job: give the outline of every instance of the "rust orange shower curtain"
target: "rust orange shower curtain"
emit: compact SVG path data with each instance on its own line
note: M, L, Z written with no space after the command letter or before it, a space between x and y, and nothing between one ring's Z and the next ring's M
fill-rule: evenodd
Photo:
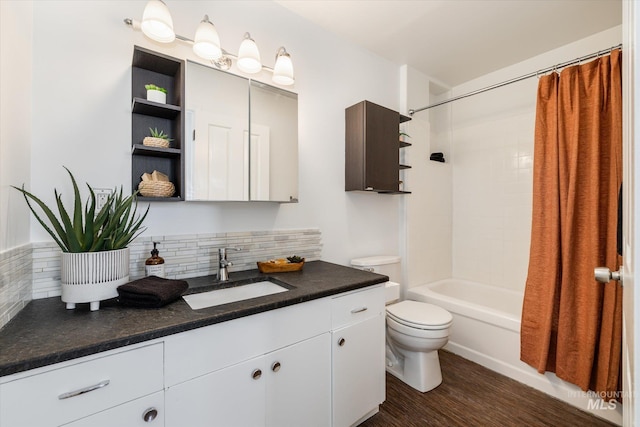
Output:
M529 266L524 299L521 329L521 360L538 370L555 372L557 376L586 390L595 390L608 400L615 396L620 384L622 289L617 282L602 284L594 280L594 267L607 266L614 272L621 264L616 245L618 191L622 176L622 119L620 50L614 50L611 54L586 64L566 68L561 73L544 76L539 80L535 135L532 233Z

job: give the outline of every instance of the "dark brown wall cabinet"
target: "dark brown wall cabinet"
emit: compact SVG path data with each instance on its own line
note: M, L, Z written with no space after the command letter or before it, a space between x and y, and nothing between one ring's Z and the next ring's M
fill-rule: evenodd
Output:
M184 80L185 66L184 61L151 51L134 45L132 65L132 190L137 191L143 173L151 173L155 170L167 175L176 188L175 194L171 197L139 197L139 200L154 201L177 201L184 200L184 149L183 145L184 123ZM150 135L149 128L163 130L172 140L168 148L160 148L142 145L143 138ZM167 89L167 99L166 104L146 100L145 84L154 84Z
M412 119L392 110L368 101L363 101L345 109L345 149L345 191L371 191L387 194L400 194L409 193L400 190L399 170L411 167L399 164L399 149L411 144L399 141L399 124Z

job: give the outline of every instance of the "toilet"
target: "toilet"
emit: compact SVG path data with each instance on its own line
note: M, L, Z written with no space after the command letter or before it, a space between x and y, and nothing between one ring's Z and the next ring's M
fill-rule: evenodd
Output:
M410 386L422 392L430 391L439 385L442 381L438 352L448 341L450 326L452 322L452 315L443 308L427 303L408 300L400 301L400 285L396 282L400 277L400 256L374 256L354 259L350 263L356 268L388 276L391 280L385 284L386 300L386 370Z

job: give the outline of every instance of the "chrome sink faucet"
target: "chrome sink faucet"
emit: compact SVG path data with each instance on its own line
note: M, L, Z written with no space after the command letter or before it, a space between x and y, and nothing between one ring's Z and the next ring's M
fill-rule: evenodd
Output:
M225 281L229 280L228 266L233 265L230 261L227 260L227 251L230 250L240 251L243 249L236 247L229 247L225 248L218 248L219 262L219 268L217 277L219 281Z

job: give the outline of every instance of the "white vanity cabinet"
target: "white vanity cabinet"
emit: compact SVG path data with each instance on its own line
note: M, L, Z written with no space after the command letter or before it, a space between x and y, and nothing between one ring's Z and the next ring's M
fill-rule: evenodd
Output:
M330 425L330 365L329 332L253 359L225 368L169 388L166 393L167 409L166 426L222 426L227 427L266 426L281 427L292 426L325 427Z
M58 426L72 422L73 427L109 425L133 426L142 425L163 425L164 410L163 387L163 347L161 342L132 349L121 349L4 377L0 385L0 426L9 427ZM143 420L149 409L157 411L153 419Z
M385 399L385 371L384 360L385 356L384 305L384 288L376 287L339 296L332 300L332 331L331 335L332 371L332 427L347 427L358 423L378 412L378 407Z
M376 412L384 397L384 287L375 285L364 289L322 298L194 329L146 342L19 373L0 378L0 427L68 426L75 427L151 426L184 427L214 426L267 427L344 427L362 420Z
M171 336L165 340L167 382L166 399L166 427L197 426L313 426L324 427L330 425L331 403L331 362L329 337L331 311L329 299L320 299Z

